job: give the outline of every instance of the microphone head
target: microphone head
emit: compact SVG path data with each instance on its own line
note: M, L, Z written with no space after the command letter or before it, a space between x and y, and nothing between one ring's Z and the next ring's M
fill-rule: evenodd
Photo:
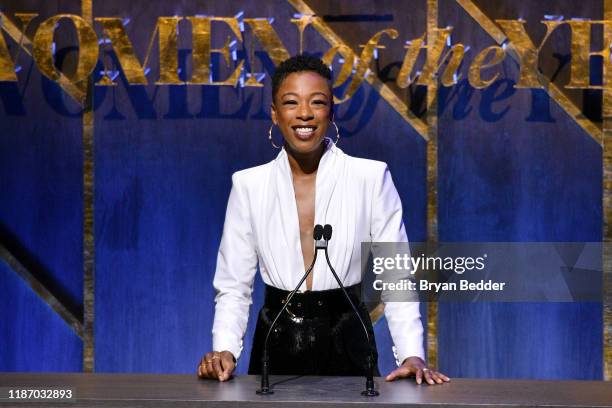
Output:
M320 224L316 224L314 227L314 230L313 234L314 240L321 240L322 237L324 233L324 228Z
M323 238L327 241L329 241L331 239L332 235L332 227L330 224L326 224L323 228Z

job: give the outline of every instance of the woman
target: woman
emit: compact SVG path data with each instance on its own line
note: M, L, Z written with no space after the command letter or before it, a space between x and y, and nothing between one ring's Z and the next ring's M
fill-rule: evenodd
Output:
M333 124L333 100L330 71L318 58L300 55L279 64L272 78L272 120L284 138L284 145L277 158L269 163L234 173L213 285L217 291L213 336L213 351L206 354L198 368L199 377L224 381L230 378L242 349L242 339L246 330L253 280L258 264L266 287L265 303L259 314L248 374L259 374L265 335L287 296L313 261L314 253L313 229L315 224L333 224L335 235L328 246L331 262L356 303L373 339L372 325L366 309L359 299L360 283L361 242L406 242L407 238L402 220L401 203L386 165L381 162L351 157L345 154L325 135L329 125ZM374 340L368 345L360 325L321 256L308 278L281 317L270 339L271 374L363 375L370 350L376 355ZM385 380L413 376L419 384L424 380L430 385L450 380L446 376L426 367L422 345L422 326L417 302L390 302L385 305L385 313L395 346L394 350L399 367L388 375ZM272 127L268 136L274 147L278 147L272 140Z

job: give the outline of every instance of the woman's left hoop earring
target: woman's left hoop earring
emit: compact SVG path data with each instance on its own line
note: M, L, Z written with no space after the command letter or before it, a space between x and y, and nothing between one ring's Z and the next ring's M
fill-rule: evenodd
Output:
M339 131L338 127L334 121L330 122L333 124L336 130L337 135L335 136L337 136L335 142L334 140L334 144L337 144L340 138Z
M273 124L272 124L269 130L269 140L273 147L277 149L281 149L283 147L281 146L277 146L274 142L272 138L272 130L275 125Z

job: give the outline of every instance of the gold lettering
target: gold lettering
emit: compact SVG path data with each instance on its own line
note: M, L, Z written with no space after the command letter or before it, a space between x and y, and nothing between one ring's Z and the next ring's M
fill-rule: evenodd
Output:
M440 57L445 46L447 39L453 28L447 28L445 29L434 29L435 36L432 40L433 45L427 54L427 59L423 71L415 84L422 85L426 85L431 84L434 76L438 71L442 65L450 56L450 60L447 65L441 78L441 83L445 86L451 86L457 83L461 75L455 75L464 57L464 46L461 44L454 44L440 60ZM424 46L425 34L404 46L407 50L396 81L397 85L401 88L406 88L414 79L410 77L417 59L422 48L429 48L429 46Z
M253 46L252 35L249 38L249 44L247 47L248 53L249 69L249 73L247 74L248 78L244 85L246 87L264 87L263 83L259 82L254 70L255 68L255 51Z
M446 67L441 78L441 84L446 87L452 86L456 84L461 78L461 74L456 74L465 54L464 48L464 44L454 44L444 57L443 56L442 62L447 59L449 54L451 54L451 58Z
M434 31L434 39L428 39L428 49L426 62L422 72L416 82L417 85L430 85L434 80L434 76L440 68L442 63L451 55L451 58L442 76L442 84L445 86L452 86L455 82L454 75L460 64L464 55L464 49L462 44L454 44L447 53L441 59L442 52L446 45L447 40L452 31L452 28L436 29Z
M0 30L0 81L10 81L14 82L18 80L16 75L15 68L13 61L11 58L4 36ZM2 19L0 21L3 25Z
M365 78L369 73L369 68L373 55L375 49L380 47L378 43L383 34L386 34L393 39L397 38L398 34L397 30L391 29L385 29L378 32L372 36L365 46L360 56L357 68L351 82L348 87L344 97L342 100L344 101L352 97Z
M21 21L21 27L17 50L14 59L11 58L5 39L0 30L0 81L17 81L15 66L18 64L20 53L26 41L29 45L26 35L26 31L32 19L39 15L38 14L28 13L15 13L15 17ZM5 26L5 21L6 17L0 13L0 27L8 32L10 31Z
M120 66L129 84L147 85L147 81L144 70L134 52L132 44L129 39L120 18L113 17L107 18L95 18L94 20L101 23L103 27L103 33L108 36L111 42L113 50L117 57ZM104 77L95 85L117 85L107 76L106 71Z
M188 84L219 85L230 85L236 87L244 64L244 60L240 62L236 69L225 81L217 82L211 81L210 69L211 59L211 53L215 52L223 55L226 65L230 66L230 51L229 49L230 37L228 37L226 42L221 49L211 49L211 26L212 21L217 21L226 23L231 29L235 35L238 41L242 42L242 38L237 19L232 17L187 17L192 25L193 71L192 78Z
M413 79L410 76L414 68L417 59L421 49L423 48L423 44L425 39L425 33L422 36L409 42L409 43L404 46L407 50L399 72L396 81L397 85L401 88L405 88L409 86Z
M179 79L178 72L178 66L177 25L183 17L159 17L157 24L159 32L159 67L160 71L158 80L155 85L175 84L173 85L184 85L185 83Z
M245 18L244 20L251 28L255 36L263 46L265 51L269 55L275 66L278 66L281 62L290 57L290 54L267 19L261 18Z
M481 75L482 69L488 68L496 65L502 62L505 57L505 52L500 46L490 46L481 51L474 59L469 69L468 79L471 86L477 89L482 89L487 87L493 83L498 78L500 74L496 73L490 80L482 80ZM490 62L484 63L488 55L493 52Z
M515 88L543 88L539 78L538 65L539 53L548 38L556 28L565 23L561 21L541 21L546 25L547 30L545 35L539 46L536 49L524 27L525 21L521 20L507 20L499 19L495 20L502 28L509 40L511 48L518 54L520 67L519 81L515 84Z
M56 24L63 18L68 19L74 24L77 32L79 47L79 54L76 72L72 78L69 78L73 83L78 84L86 80L94 69L97 62L99 52L96 34L91 25L78 15L66 14L58 14L44 21L39 27L35 35L33 42L33 56L41 72L51 80L58 81L61 75L55 67L52 52L52 46L55 28Z
M334 82L333 87L337 87L343 84L351 75L356 56L355 55L351 48L343 44L339 44L330 48L323 56L322 60L327 66L331 66L335 55L339 53L344 56L344 62L339 73ZM342 100L334 96L334 103L338 104L346 101L349 97L345 96Z
M609 31L612 21L607 20L600 21L567 21L571 28L571 58L570 81L565 88L594 89L602 89L602 86L594 86L590 84L590 56L597 55L603 57L603 64L607 65L607 69L611 69L610 65L610 44L607 44L601 52L590 52L591 42L591 28L593 24L603 24ZM612 84L604 83L604 87L609 88Z
M290 21L297 26L299 35L299 54L303 54L303 34L306 27L311 24L313 20L312 21L313 16L311 15L303 15L298 19L291 19Z
M32 20L39 15L36 13L15 13L15 17L21 22L21 26L20 33L17 50L14 60L15 65L18 65L20 54L26 42L29 43L27 39L27 30Z

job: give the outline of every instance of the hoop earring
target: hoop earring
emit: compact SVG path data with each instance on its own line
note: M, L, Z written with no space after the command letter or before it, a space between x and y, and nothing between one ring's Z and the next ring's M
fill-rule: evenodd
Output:
M338 127L334 121L332 119L332 123L336 129L337 136L335 142L334 140L334 144L337 144L340 138L339 131Z
M272 130L275 125L273 124L272 124L269 130L269 136L268 138L273 147L277 149L281 149L283 147L281 146L277 146L274 142L272 138Z

